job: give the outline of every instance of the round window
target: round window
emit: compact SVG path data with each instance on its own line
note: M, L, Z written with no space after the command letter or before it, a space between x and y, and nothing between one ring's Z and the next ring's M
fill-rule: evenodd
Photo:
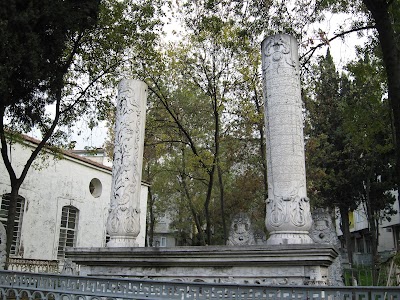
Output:
M89 190L92 196L96 198L101 196L102 190L102 185L100 180L96 178L94 178L90 181L89 186Z

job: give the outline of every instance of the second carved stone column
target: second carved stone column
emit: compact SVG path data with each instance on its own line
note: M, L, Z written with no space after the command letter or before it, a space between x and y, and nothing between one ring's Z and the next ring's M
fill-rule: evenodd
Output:
M267 244L307 244L312 242L308 234L312 221L309 202L306 191L305 157L304 150L302 109L297 42L292 36L283 34L267 37L262 43L262 66L264 86L265 108L265 120L267 135L267 160L268 182L268 196L266 208L266 227L270 234Z
M115 133L114 158L113 163L110 211L107 223L107 231L111 238L106 247L128 247L137 246L136 239L140 231L140 196L144 141L145 118L147 93L147 85L142 81L123 79L118 86L118 94L116 118Z

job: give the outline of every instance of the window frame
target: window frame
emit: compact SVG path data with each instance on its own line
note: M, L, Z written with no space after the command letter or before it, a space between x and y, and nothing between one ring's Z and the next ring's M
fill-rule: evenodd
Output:
M14 221L13 234L13 240L10 252L10 256L20 256L20 252L21 238L22 227L25 210L25 204L26 202L24 197L18 195L17 198L16 217ZM0 207L0 220L3 224L3 225L7 232L7 226L8 210L10 199L11 193L7 193L2 195ZM3 201L6 200L7 202Z
M79 216L79 209L74 206L70 205L66 205L62 207L61 214L59 233L58 238L59 236L57 251L57 259L61 259L65 258L65 247L75 247L76 245L78 228Z

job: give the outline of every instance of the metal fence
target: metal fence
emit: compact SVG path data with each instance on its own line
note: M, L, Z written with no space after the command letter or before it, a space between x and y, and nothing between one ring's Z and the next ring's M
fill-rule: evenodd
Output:
M94 299L177 299L181 300L186 299L280 299L313 300L325 299L333 300L337 299L350 300L400 300L400 287L348 287L308 286L274 286L250 285L194 283L118 278L90 277L27 273L8 271L0 271L0 299L60 299L64 300L71 299L87 300Z

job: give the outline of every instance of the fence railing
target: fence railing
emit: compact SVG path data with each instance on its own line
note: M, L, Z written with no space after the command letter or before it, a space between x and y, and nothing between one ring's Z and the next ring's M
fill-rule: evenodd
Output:
M7 299L83 299L87 300L96 299L182 299L276 299L317 300L322 299L333 300L337 299L350 300L400 300L400 288L396 287L341 287L319 286L274 286L252 285L222 284L174 282L117 278L89 277L26 273L9 271L0 271L0 299Z
M56 260L48 260L28 259L16 258L10 257L8 260L8 268L9 270L25 272L42 273L55 273L53 274L59 273L59 262Z

